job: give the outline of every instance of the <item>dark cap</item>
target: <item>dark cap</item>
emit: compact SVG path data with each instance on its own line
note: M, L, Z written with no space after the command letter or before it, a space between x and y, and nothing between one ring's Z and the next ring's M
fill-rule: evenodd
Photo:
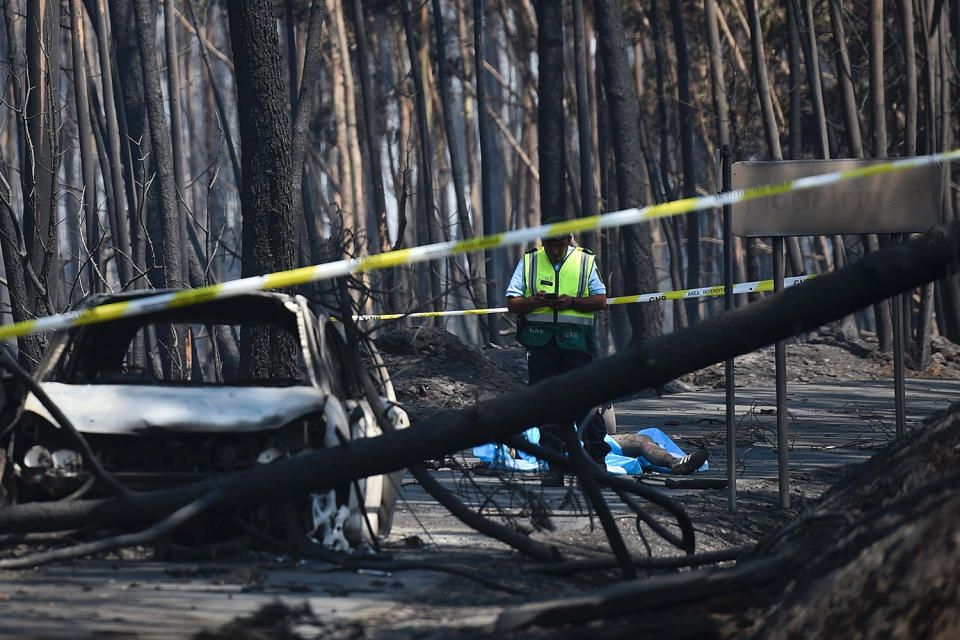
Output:
M559 216L551 216L541 222L543 226L567 221L565 217ZM566 239L572 237L572 233L568 232L567 233L556 235L546 236L541 239L544 241L562 239Z

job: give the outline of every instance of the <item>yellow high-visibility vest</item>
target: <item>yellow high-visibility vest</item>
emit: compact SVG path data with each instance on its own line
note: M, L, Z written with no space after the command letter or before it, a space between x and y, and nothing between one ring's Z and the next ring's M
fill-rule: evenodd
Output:
M575 297L583 297L589 295L588 282L595 264L595 257L592 251L578 247L569 252L561 264L560 269L556 270L543 247L539 247L524 253L524 296L529 297L539 290ZM557 311L548 307L539 307L525 315L526 322L545 323L572 324L583 326L592 326L594 321L594 313L579 311L572 309Z

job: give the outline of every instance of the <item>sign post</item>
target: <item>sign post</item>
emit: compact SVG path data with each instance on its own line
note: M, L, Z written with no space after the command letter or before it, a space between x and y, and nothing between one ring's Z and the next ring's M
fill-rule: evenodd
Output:
M783 290L784 275L783 238L789 236L881 233L898 234L924 231L943 222L944 165L928 165L909 171L865 177L853 181L841 182L828 189L813 189L779 194L771 197L736 203L733 207L733 234L746 237L773 236L774 292ZM781 183L811 175L866 167L886 161L843 159L742 162L734 163L732 179L734 189ZM789 466L786 410L785 345L779 341L775 348L777 411L777 437L780 502L783 508L789 507ZM898 438L903 436L904 414L903 313L898 311L899 295L894 300L893 316L895 409ZM735 449L727 464L735 458Z

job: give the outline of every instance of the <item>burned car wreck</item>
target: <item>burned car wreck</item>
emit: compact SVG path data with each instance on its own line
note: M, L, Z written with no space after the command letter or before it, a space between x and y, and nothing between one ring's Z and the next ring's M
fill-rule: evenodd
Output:
M359 376L370 374L393 429L409 426L407 414L395 402L394 390L371 341L360 338L355 347L363 352L362 372L348 348L341 325L311 311L303 297L270 292L257 292L100 323L73 327L54 336L34 374L36 383L86 441L102 468L131 490L165 488L270 463L306 451L380 434L380 428ZM3 430L1 443L5 450L2 484L8 502L55 500L97 495L105 490L85 463L74 436L60 425L43 400L28 392L16 417ZM288 515L293 504L299 533L334 550L349 550L390 532L399 476L374 476L316 492L305 491L303 497L283 506ZM225 518L270 535L289 527L290 521L281 522L279 505L261 505L243 514L219 514L221 522L207 522L206 531L194 534L199 542L223 527ZM253 366L246 355L256 340L280 355L281 369ZM82 302L79 309L126 301L156 292L93 295Z

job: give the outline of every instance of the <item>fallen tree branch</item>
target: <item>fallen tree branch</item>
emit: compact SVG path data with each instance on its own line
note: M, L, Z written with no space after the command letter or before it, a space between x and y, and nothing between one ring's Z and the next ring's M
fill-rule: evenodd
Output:
M496 633L504 633L535 625L544 627L591 620L656 608L662 606L700 600L731 591L765 584L780 577L784 560L766 558L746 562L732 569L701 570L631 582L621 583L608 588L598 590L587 596L564 598L526 604L504 610L496 622L495 629Z
M420 465L410 465L409 470L428 493L460 520L477 531L501 541L528 556L541 562L553 562L561 557L555 547L549 547L538 542L503 525L474 512L447 490L430 474Z
M617 490L617 493L621 500L633 510L637 517L636 527L639 535L643 536L640 526L640 521L648 525L652 530L670 543L679 548L688 550L688 554L693 553L695 548L692 525L690 527L691 531L690 536L691 542L688 544L683 538L679 538L663 526L638 503L633 498L627 491Z
M73 529L74 530L38 533L17 533L4 535L0 536L0 548L21 544L29 544L57 542L67 539L77 534L81 530Z
M752 550L752 547L738 547L724 550L690 555L662 557L631 557L632 566L642 569L672 569L705 565L737 560L746 553ZM562 575L581 572L618 568L620 559L605 557L603 558L593 558L540 565L533 568L536 572L552 575Z
M606 535L612 551L617 559L624 578L628 580L636 578L636 572L630 563L630 555L618 526L598 486L597 476L606 475L606 469L602 469L591 460L583 449L572 424L568 423L562 426L562 436L569 454L570 459L580 481L581 488L596 512Z
M58 503L12 505L0 510L0 532L58 530L106 524L126 526L158 519L213 489L215 481L224 491L223 506L230 509L337 486L348 480L402 469L419 462L490 441L502 441L534 424L563 421L566 416L643 389L656 387L686 372L702 368L817 327L893 295L956 272L960 255L960 221L954 221L901 245L886 248L832 274L820 276L761 301L703 321L692 328L642 342L632 348L500 398L457 411L443 410L409 429L351 442L349 453L340 447L312 451L264 466L183 487L116 498Z
M129 546L145 544L165 535L218 502L222 495L221 491L215 489L177 510L162 521L140 532L125 534L109 538L12 559L0 560L0 570L15 569L33 567L52 562L75 558Z

